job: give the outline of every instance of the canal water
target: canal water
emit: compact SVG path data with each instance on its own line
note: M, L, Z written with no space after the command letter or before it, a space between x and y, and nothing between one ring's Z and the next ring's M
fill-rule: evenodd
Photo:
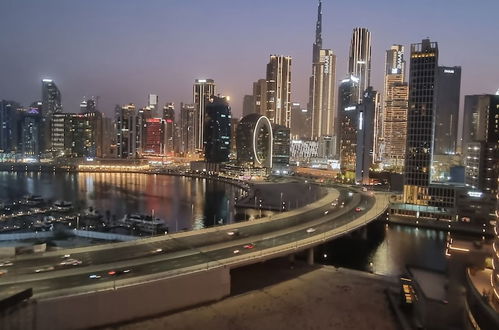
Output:
M25 195L39 195L46 200L60 200L71 201L76 208L82 210L92 207L101 214L119 219L128 213L154 214L154 216L164 220L171 231L199 229L216 225L231 223L235 217L235 197L240 197L244 192L239 188L229 184L197 178L174 176L127 173L22 173L0 172L0 200L10 202L22 199Z
M320 263L366 271L371 271L377 274L392 276L398 276L406 273L406 266L414 266L444 272L447 268L447 260L445 253L448 232L389 224L382 222L373 222L367 226L367 233L356 233L338 239L316 248L316 261Z

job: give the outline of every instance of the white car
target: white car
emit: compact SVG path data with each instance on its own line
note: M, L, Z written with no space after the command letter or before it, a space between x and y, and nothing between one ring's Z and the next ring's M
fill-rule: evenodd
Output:
M241 251L239 250L234 250L233 253L235 254L237 254Z
M11 261L7 260L3 261L0 262L0 267L4 267L13 266L13 263Z
M305 231L308 233L312 233L316 231L316 229L314 228L309 228Z
M82 264L82 261L80 260L75 259L71 258L68 258L59 263L61 264L59 265L68 265L77 266Z
M35 273L39 273L49 271L54 270L54 266L45 266L47 267L43 267L35 270Z

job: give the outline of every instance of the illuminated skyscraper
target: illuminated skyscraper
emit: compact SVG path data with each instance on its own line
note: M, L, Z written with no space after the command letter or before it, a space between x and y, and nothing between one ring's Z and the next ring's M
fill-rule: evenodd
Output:
M148 97L148 107L151 111L152 113L152 117L158 117L161 115L158 108L159 106L159 99L158 95L154 94L149 94Z
M18 151L20 151L25 156L37 156L41 153L40 144L40 140L42 135L40 131L42 127L42 118L40 109L42 105L35 107L31 107L26 111L21 111L20 116L20 138Z
M140 129L139 118L137 114L136 106L131 103L123 106L117 105L115 111L116 118L117 140L116 142L117 146L117 154L119 158L134 158L140 153L140 142L139 133Z
M266 115L273 124L281 125L286 127L290 127L291 109L291 57L286 56L270 55L270 61L267 65L266 81L267 83L267 102Z
M318 10L318 14L316 26L316 39L313 48L313 54L312 75L310 78L310 91L308 107L312 117L311 138L316 139L324 135L329 136L334 135L335 119L335 86L336 56L331 49L322 49L322 2L319 0Z
M61 94L58 88L54 82L50 79L42 79L42 117L50 117L53 113L62 112Z
M164 120L160 118L146 118L144 126L145 135L143 153L147 155L154 155L156 156L164 154L164 137L165 133L164 128Z
M358 78L359 82L358 88L359 90L357 103L361 103L364 90L370 86L371 66L371 34L367 28L354 28L350 47L349 64L348 73Z
M406 142L407 120L409 89L407 82L405 82L405 70L404 47L400 45L393 45L386 53L385 71L384 84L383 123L381 131L381 141L379 151L383 164L396 170L401 172L404 164Z
M419 44L411 44L411 51L410 79L409 100L409 105L407 125L407 138L405 164L404 201L406 203L422 205L427 205L428 201L433 144L434 133L435 99L435 82L437 77L438 61L438 43L425 39Z
M180 152L186 155L195 153L195 135L196 113L196 104L185 104L181 103L180 108L180 131L181 133Z
M339 151L341 167L342 171L349 172L355 172L356 148L356 144L358 120L358 114L357 107L358 103L359 81L356 77L352 76L341 81L338 94L338 123Z
M272 148L273 144L272 129L270 121L264 116L257 114L250 114L250 115L243 117L239 123L236 133L237 157L238 164L245 166L263 167L272 168Z
M202 152L204 148L203 140L204 134L206 106L211 98L215 95L215 84L213 79L196 79L193 88L193 101L195 105L196 112L194 129L195 143L195 148L197 152Z
M88 99L86 98L84 98L80 104L80 113L90 113L95 112L97 111L96 106L97 108L97 102L96 98L93 97Z
M463 135L463 149L465 158L466 174L466 186L485 195L489 198L494 199L498 192L499 162L499 95L467 95L465 98Z
M163 141L163 148L162 152L166 155L174 155L175 151L175 146L177 138L178 140L177 133L177 127L175 119L175 112L174 108L173 103L167 103L163 109L164 138Z
M51 150L51 121L53 113L58 113L62 112L62 108L61 95L60 91L52 79L42 79L42 102L41 113L42 119L40 135L40 151L44 152Z
M291 144L290 135L290 129L284 126L273 124L272 127L272 136L273 140L272 153L272 168L278 171L282 170L287 172L289 165Z
M362 184L370 184L369 177L369 171L374 161L375 135L375 117L379 102L379 94L370 87L369 87L364 91L362 103L357 105L356 111L358 116L357 125L355 171L356 172L355 181Z

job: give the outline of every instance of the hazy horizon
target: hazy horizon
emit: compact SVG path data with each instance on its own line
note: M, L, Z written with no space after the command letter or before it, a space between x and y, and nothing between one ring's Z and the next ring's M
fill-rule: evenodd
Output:
M26 106L41 97L41 78L52 78L62 92L64 112L78 112L80 102L84 96L99 96L99 109L110 116L116 104L134 103L141 107L146 105L148 93L158 94L161 106L167 102L192 102L192 85L195 78L211 78L215 80L217 93L231 96L231 105L236 118L242 113L243 95L252 93L252 82L265 77L265 68L270 54L292 55L292 100L305 106L308 98L308 80L311 73L311 61L318 1L240 1L216 0L209 2L152 0L147 2L110 0L97 2L52 0L39 1L8 0L0 4L4 16L0 23L0 39L4 45L0 67L0 99L17 101ZM382 93L385 50L393 44L404 44L408 63L410 43L417 43L427 37L439 43L440 65L462 67L461 95L493 93L499 88L499 44L496 39L499 23L495 16L499 9L499 2L492 0L473 2L458 0L452 2L421 0L417 6L392 0L371 1L361 0L354 2L325 0L323 4L323 47L332 49L337 55L336 81L346 76L349 44L353 27L367 27L372 33L373 55L371 85Z

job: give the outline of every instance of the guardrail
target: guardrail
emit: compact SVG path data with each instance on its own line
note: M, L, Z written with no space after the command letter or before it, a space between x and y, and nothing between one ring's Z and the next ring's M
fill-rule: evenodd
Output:
M327 241L351 232L369 223L383 214L386 210L389 204L389 196L381 195L376 196L377 201L371 209L357 218L353 222L348 222L325 232L318 234L290 243L273 246L259 250L232 256L224 259L216 260L212 260L204 253L203 249L192 249L182 253L186 255L193 254L197 254L207 259L205 263L199 263L195 265L157 273L132 277L124 279L117 278L112 281L97 283L93 283L82 287L66 289L37 294L37 298L47 298L59 296L87 294L109 290L117 290L125 287L153 282L159 280L220 268L233 268L278 257L287 255L313 247L322 244ZM127 261L113 264L113 267L120 268L126 267L133 268L134 264ZM162 261L162 256L150 257L148 262ZM135 262L141 264L140 260Z
M468 318L471 324L477 329L499 329L499 313L492 309L492 308L484 298L478 291L474 285L470 276L470 269L466 269L466 310Z

